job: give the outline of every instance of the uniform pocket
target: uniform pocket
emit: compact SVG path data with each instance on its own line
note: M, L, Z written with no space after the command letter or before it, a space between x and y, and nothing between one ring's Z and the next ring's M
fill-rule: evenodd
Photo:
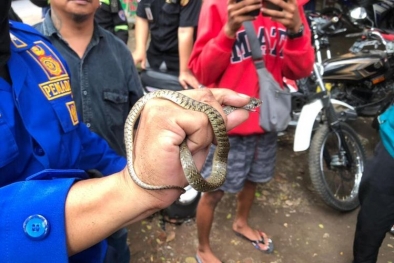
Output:
M128 102L128 96L123 94L118 93L110 91L106 91L105 93L104 91L104 100L106 100L115 103L124 103Z

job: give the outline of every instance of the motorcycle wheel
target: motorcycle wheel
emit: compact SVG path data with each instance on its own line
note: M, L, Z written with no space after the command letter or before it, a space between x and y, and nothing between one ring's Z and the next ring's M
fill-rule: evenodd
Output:
M339 211L349 211L353 210L359 206L358 194L359 186L363 172L366 159L365 150L356 132L347 123L340 123L340 129L347 143L353 162L350 168L345 167L348 162L342 144L337 133L326 124L319 127L312 139L309 155L309 170L312 183L316 191L327 205Z

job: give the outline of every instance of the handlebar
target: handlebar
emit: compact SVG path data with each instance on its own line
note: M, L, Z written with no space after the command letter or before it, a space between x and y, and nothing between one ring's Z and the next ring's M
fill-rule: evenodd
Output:
M339 18L335 16L331 18L329 22L328 22L322 26L320 28L321 31L323 31L332 25L338 22L339 20Z
M344 32L348 29L344 28L337 29L331 30L326 30L331 26L339 22L339 17L337 16L332 17L331 19L327 21L327 19L323 18L320 16L310 16L311 22L312 20L312 25L314 28L315 33L320 36L332 36Z

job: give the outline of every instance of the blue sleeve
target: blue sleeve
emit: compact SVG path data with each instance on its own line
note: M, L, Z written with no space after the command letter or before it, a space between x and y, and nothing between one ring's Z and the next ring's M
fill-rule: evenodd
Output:
M69 189L77 178L85 177L87 175L83 171L77 170L63 170L61 179L42 178L43 175L51 177L54 176L58 178L59 174L52 175L45 172L38 174L37 179L33 176L28 180L11 184L0 188L0 217L2 220L0 227L0 242L2 249L0 256L0 262L33 262L38 260L41 262L56 262L60 263L68 261L65 231L65 202Z
M80 154L80 169L86 170L95 169L99 171L104 175L109 175L123 170L126 165L126 159L116 154L115 151L110 148L107 142L96 134L92 132L81 122L78 128L79 137L81 138L82 150Z

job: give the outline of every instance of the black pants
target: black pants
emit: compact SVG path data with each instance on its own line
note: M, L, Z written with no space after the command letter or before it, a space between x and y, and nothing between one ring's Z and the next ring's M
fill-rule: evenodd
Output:
M361 181L359 195L361 206L358 216L354 242L353 247L354 259L354 263L375 263L377 260L379 249L384 239L386 234L394 223L394 160L380 142L376 148L374 156L367 164Z

